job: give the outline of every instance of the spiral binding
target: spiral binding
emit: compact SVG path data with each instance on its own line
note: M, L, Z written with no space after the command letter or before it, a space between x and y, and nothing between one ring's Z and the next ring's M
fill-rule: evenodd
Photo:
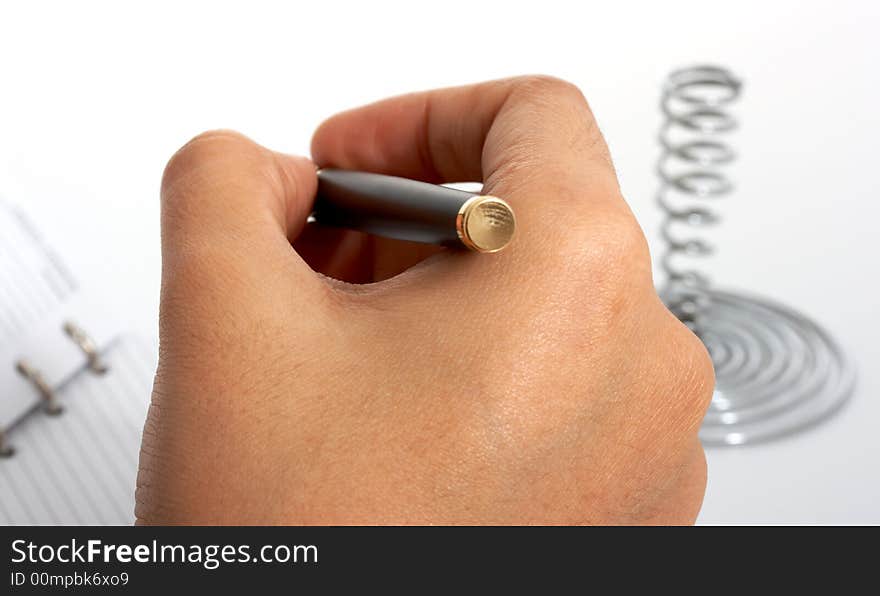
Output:
M667 246L660 263L668 281L660 294L669 309L702 339L712 358L716 374L716 390L699 434L705 444L736 445L779 437L818 423L836 411L853 392L855 385L855 368L835 340L817 324L794 310L766 299L718 289L694 263L711 255L715 249L706 236L706 230L721 221L711 202L731 193L734 187L725 169L737 156L723 138L739 126L729 107L741 94L742 82L728 70L717 66L698 66L672 71L665 85L660 106L665 119L658 136L662 151L656 170L661 182L656 199L665 216L660 232Z
M55 391L46 381L41 371L26 359L20 359L13 364L18 373L28 380L40 397L42 408L36 408L51 416L61 415L63 408L59 402ZM65 334L86 355L87 368L95 374L101 375L107 372L108 368L101 358L96 344L90 336L80 327L71 321L66 321L61 328ZM14 447L8 443L8 429L0 429L0 458L11 457L15 452Z

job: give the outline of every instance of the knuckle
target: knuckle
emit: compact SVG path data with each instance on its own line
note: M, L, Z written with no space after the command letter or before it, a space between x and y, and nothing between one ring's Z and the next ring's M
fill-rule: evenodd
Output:
M577 227L573 226L567 234L562 249L556 252L557 257L563 261L563 266L571 270L573 280L581 279L593 287L613 293L630 290L634 286L651 287L651 267L648 246L643 231L631 215L613 210L604 210L600 218L594 213L582 219L586 223Z
M488 162L488 169L496 180L533 178L538 165L541 171L561 170L563 180L586 180L584 172L590 172L591 185L596 191L617 189L613 166L605 141L586 98L578 86L565 80L545 75L530 75L508 79L503 110L506 118L498 117L489 137L507 149ZM540 127L527 132L522 128L525 122L540 121ZM571 163L575 158L584 160L584 168L572 168ZM595 179L602 180L599 186L595 186Z
M182 146L169 160L165 167L162 178L161 191L163 201L177 195L176 191L187 186L194 178L205 180L227 172L232 161L244 158L246 162L260 154L260 148L248 138L234 131L218 129L201 133Z
M675 416L680 427L696 430L701 422L712 398L715 382L714 368L709 353L699 338L681 323L674 319L665 334L667 338L666 343L671 349L666 350L670 355L668 359L670 392L670 396L677 405Z
M633 322L645 317L645 312L656 298L651 272L651 263L645 237L637 223L630 215L614 210L603 210L601 217L580 218L586 223L570 228L563 237L547 237L533 254L541 278L545 280L542 291L552 291L560 313L577 321L588 321L588 330L582 337L583 341L596 342L635 333Z
M578 86L566 80L547 75L527 75L513 79L513 92L521 97L534 101L541 101L549 99L556 101L561 99L586 104L586 99Z
M163 174L160 190L161 218L163 245L179 250L198 242L215 241L221 234L219 227L210 227L209 222L218 222L228 227L233 227L243 220L241 214L246 205L241 199L268 190L277 195L277 187L281 183L276 162L273 154L237 132L226 130L213 130L196 136L177 151L168 161Z
M600 249L598 255L605 267L611 267L630 272L637 270L643 270L650 265L650 257L646 238L641 228L633 217L628 214L618 214L604 218L596 224L599 229L591 231L591 236L601 238Z
M556 149L585 160L582 168L577 168L581 173L588 172L593 187L598 181L602 189L613 192L618 189L612 161L606 142L587 99L578 86L566 80L544 75L530 75L513 79L508 98L510 105L518 109L522 118L529 119L537 116L547 124L546 130L553 132L548 139ZM534 163L534 147L522 148L531 158L522 158L526 163ZM572 180L572 170L569 163L564 177Z

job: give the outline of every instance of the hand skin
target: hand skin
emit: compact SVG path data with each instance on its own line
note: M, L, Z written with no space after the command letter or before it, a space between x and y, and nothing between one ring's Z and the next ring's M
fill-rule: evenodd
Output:
M194 138L171 158L162 180L162 279L159 364L141 452L136 511L139 524L683 524L695 521L705 491L706 467L697 431L715 384L711 364L703 345L665 309L655 293L646 241L621 195L605 143L581 91L564 81L532 76L398 97L334 116L315 132L311 160L272 152L231 131L209 132ZM506 198L518 213L518 235L505 251L489 256L369 238L358 233L304 228L316 188L315 164L439 181L481 180L486 193Z

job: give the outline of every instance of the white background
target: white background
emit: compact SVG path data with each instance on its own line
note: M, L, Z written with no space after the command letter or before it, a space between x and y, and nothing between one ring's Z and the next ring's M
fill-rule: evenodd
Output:
M526 73L548 73L577 82L589 99L609 143L625 193L658 254L658 214L653 202L659 87L669 69L698 62L716 62L733 68L746 82L737 110L743 128L731 138L742 155L733 170L739 191L719 204L726 221L714 234L721 250L708 267L722 284L775 297L810 314L827 326L857 359L861 382L852 403L837 417L812 431L771 444L709 452L710 478L702 522L880 522L880 469L878 347L877 249L880 134L880 4L871 1L653 2L328 2L280 2L143 3L137 11L120 3L6 3L0 10L0 167L13 183L25 190L18 195L75 269L116 297L134 330L155 336L159 271L158 186L164 163L176 148L202 129L232 127L275 149L306 154L313 127L335 111L396 93Z

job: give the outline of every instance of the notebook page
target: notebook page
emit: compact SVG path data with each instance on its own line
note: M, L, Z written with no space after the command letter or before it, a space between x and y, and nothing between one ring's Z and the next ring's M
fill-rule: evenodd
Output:
M15 449L11 457L0 457L0 524L127 524L133 520L134 495L140 440L156 363L156 344L121 335L112 307L112 289L99 295L84 290L20 208L0 198L0 427L4 444ZM81 346L64 334L64 323L73 322L92 338L109 370L101 376L86 369L87 357ZM53 390L63 410L59 416L48 416L36 386L16 370L16 363L25 360L34 367Z
M14 456L0 460L0 524L130 524L134 519L134 497L141 432L146 415L156 362L155 348L136 337L124 336L109 347L101 356L110 368L106 374L99 376L83 372L67 383L61 395L64 412L57 417L31 416L17 426L11 440L17 450Z

